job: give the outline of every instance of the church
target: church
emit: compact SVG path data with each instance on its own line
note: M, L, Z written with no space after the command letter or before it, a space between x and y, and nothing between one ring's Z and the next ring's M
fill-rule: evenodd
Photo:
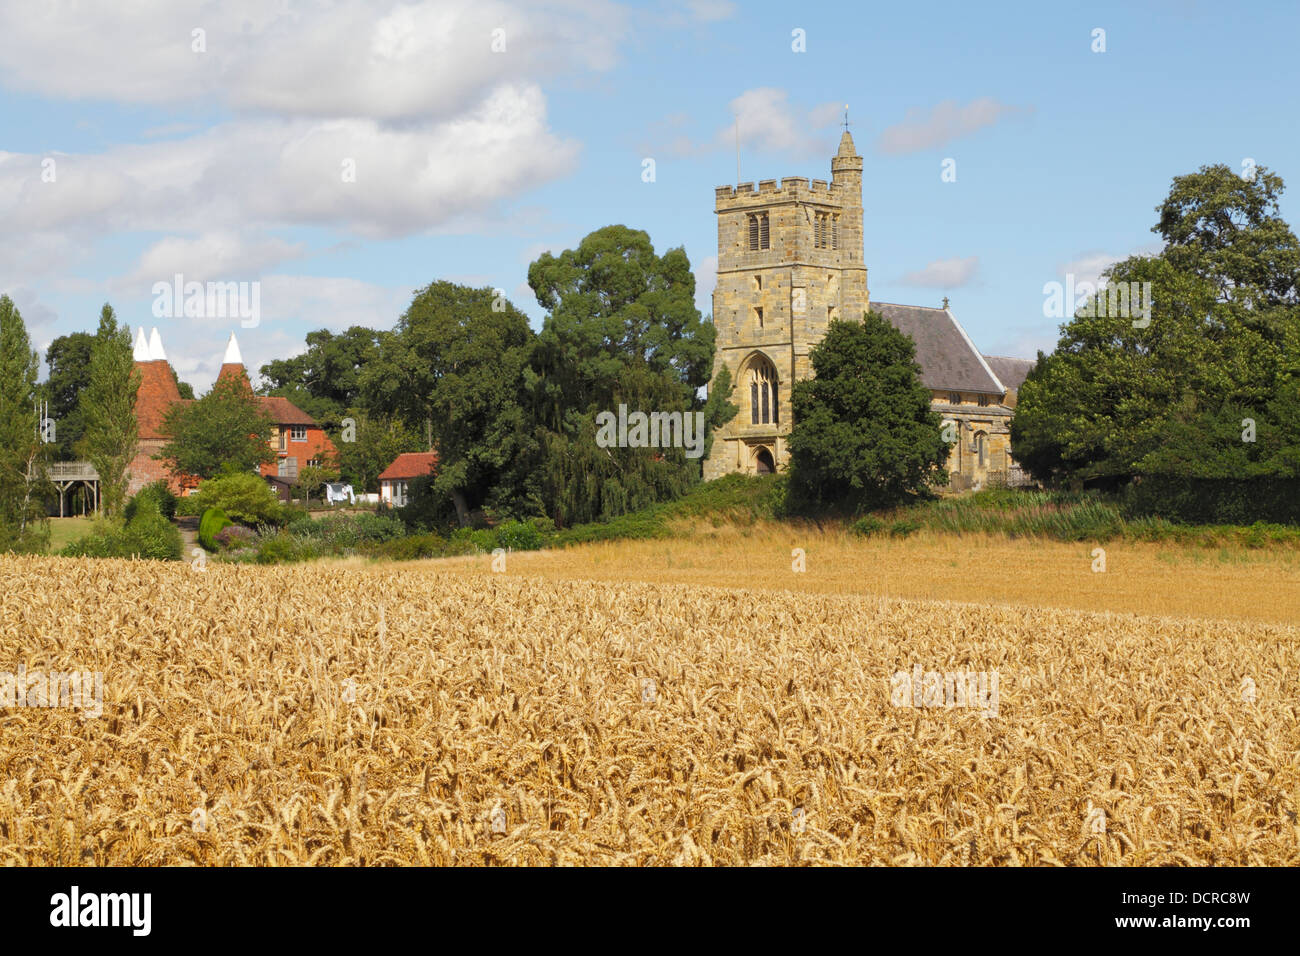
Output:
M713 296L713 319L718 337L714 376L725 364L735 385L732 401L741 409L735 418L717 431L703 471L706 481L731 473L762 474L786 469L789 461L788 438L792 423L790 385L811 375L810 350L821 340L833 318L859 318L871 308L914 341L923 386L931 392L932 405L954 437L949 458L950 488L957 491L1025 481L1011 454L1009 428L1018 388L1034 364L1031 360L981 355L944 300L941 308L870 302L864 254L862 187L863 163L846 128L831 164L831 181L790 177L716 188L715 205L718 227L717 282Z

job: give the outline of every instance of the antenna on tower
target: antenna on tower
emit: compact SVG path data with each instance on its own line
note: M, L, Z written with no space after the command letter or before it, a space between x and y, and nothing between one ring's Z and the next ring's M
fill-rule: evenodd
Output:
M736 114L735 123L736 160L737 166L737 174L736 181L738 187L740 183L741 168L740 161L739 119L739 114Z

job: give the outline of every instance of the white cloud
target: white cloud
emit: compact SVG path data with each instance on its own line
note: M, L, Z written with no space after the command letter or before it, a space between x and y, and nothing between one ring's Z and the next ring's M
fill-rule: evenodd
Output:
M0 216L12 230L142 230L195 232L293 225L335 225L369 237L389 237L425 231L458 215L470 213L568 172L576 162L577 144L557 138L547 129L545 101L539 88L503 86L463 116L445 122L394 130L368 120L296 121L238 120L179 141L117 147L98 155L56 156L56 182L41 182L41 156L8 154L0 162ZM345 171L355 168L355 182L346 181Z
M114 289L139 294L138 286L151 287L155 281L169 281L177 273L183 274L186 281L204 282L217 279L246 279L259 276L266 270L305 253L305 246L275 237L249 237L231 232L211 232L192 238L168 237L153 244L142 254L132 275L117 281Z
M894 154L914 152L934 148L992 125L1004 116L1021 112L1019 108L1000 103L991 97L982 97L960 107L954 99L941 102L926 114L917 109L909 110L906 119L901 123L888 127L882 132L877 145L882 152Z
M765 87L748 90L730 102L731 112L736 119L716 132L712 148L735 148L738 121L741 147L767 152L789 152L801 157L829 155L826 138L814 133L833 124L843 105L836 103L825 103L808 110L796 109L789 104L787 91L777 88Z
M907 285L949 289L963 286L973 281L978 271L979 261L978 255L964 258L954 258L932 261L922 269L905 274L899 281Z
M387 0L303 0L297 3L266 4L263 0L230 0L196 10L170 0L137 0L125 11L120 4L0 4L0 78L6 86L58 98L89 98L153 104L215 99L232 108L299 117L364 117L384 121L445 119L501 83L517 83L538 75L610 68L627 27L627 13L608 0L509 3L498 0L420 0L395 5ZM195 29L204 29L205 53L193 50ZM493 52L493 30L503 30L504 52Z

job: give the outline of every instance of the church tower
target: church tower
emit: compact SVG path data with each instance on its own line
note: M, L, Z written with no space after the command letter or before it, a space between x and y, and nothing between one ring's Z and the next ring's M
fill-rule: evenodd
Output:
M730 371L734 387L732 402L740 407L737 417L716 432L710 456L703 466L706 481L733 472L755 474L785 469L789 456L786 440L791 428L790 388L793 382L812 376L808 353L825 334L832 318L861 319L869 304L863 237L862 184L863 162L846 127L833 161L831 182L794 177L743 184L717 188L718 258L717 283L713 296L713 320L718 335L714 375L725 365Z

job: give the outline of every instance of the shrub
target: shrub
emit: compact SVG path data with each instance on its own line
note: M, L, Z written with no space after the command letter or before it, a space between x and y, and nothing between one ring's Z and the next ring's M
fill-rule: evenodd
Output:
M362 513L352 517L362 539L368 541L389 541L405 536L406 528L401 520L391 515L382 515L367 513Z
M850 530L855 533L861 535L868 535L879 534L884 530L886 526L884 521L874 515L868 514L859 518L851 525Z
M216 551L216 546L214 535L232 523L221 508L210 508L205 510L200 520L197 538L200 545L210 551Z
M179 516L197 517L202 514L203 508L200 503L196 494L182 495L177 500L175 514Z
M417 534L383 541L368 542L364 547L365 553L373 557L394 560L410 560L442 556L448 551L448 542L436 534Z
M274 564L291 562L297 559L299 555L291 538L284 534L268 535L262 539L258 547L255 560L259 564Z
M521 551L540 549L543 544L542 534L533 524L511 521L500 525L495 532L496 547L503 547Z
M145 502L152 502L157 511L169 521L176 516L178 505L178 499L169 489L166 480L159 479L143 487L126 505L124 511L124 518L128 523L133 519L139 506Z
M203 510L219 508L233 521L252 527L261 524L280 526L287 520L286 512L271 488L263 478L250 472L225 474L202 482L196 497Z
M131 522L121 523L105 519L97 519L88 535L64 548L60 553L66 557L128 558L133 557L158 560L180 560L183 542L178 529L160 513L152 501L147 499L135 509Z
M243 526L231 523L214 534L213 539L217 549L223 552L227 552L253 546L258 540L257 533Z
M889 527L889 534L894 537L905 538L920 530L923 525L920 521L913 519L901 519L893 522Z

